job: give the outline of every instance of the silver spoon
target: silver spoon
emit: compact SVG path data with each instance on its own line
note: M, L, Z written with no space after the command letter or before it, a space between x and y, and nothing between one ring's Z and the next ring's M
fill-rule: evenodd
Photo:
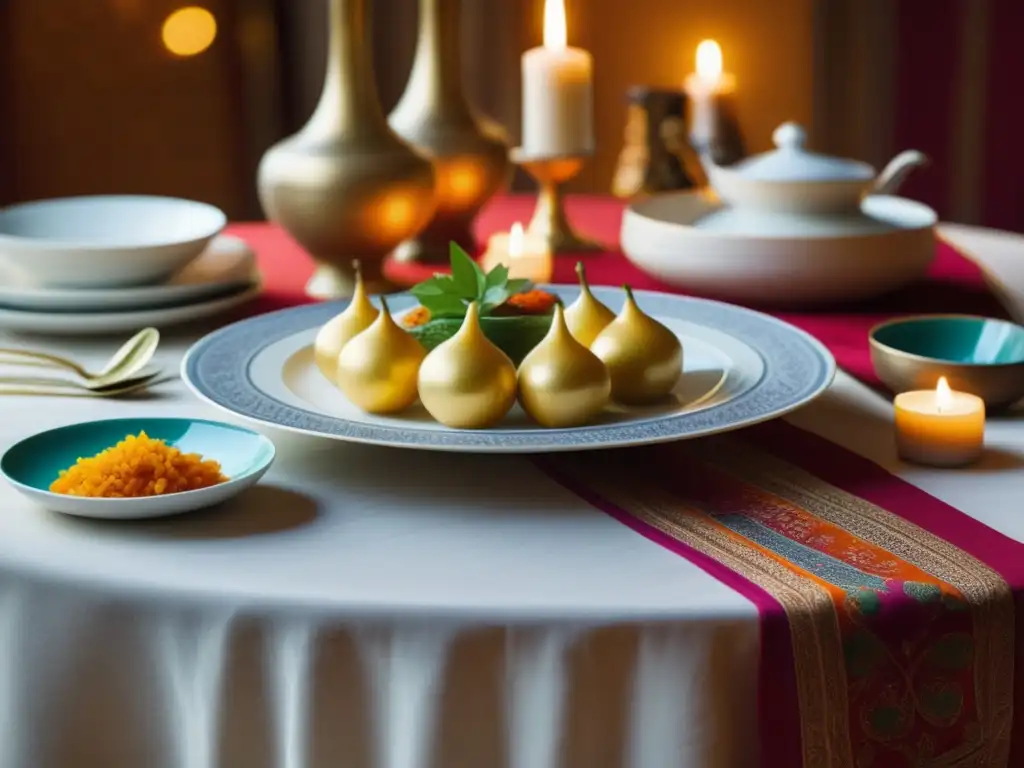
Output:
M26 358L45 362L71 371L82 379L82 386L91 389L99 389L129 379L148 364L154 355L159 344L160 334L156 328L145 328L136 334L118 349L103 368L97 373L92 373L71 360L49 353L13 348L0 348L0 355Z

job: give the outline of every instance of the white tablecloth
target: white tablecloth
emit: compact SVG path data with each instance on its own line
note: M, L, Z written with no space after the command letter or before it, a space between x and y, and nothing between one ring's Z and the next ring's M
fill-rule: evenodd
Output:
M280 457L263 484L220 510L174 519L125 525L69 519L34 508L5 485L0 491L0 768L689 768L754 764L758 615L752 604L684 559L667 552L582 502L517 457L485 457L367 448L272 432ZM825 398L791 417L794 422L861 453L1011 537L1024 541L1019 502L1024 462L1024 428L1010 418L990 422L987 457L971 471L935 471L899 465L891 444L890 405L843 374ZM223 418L174 382L147 398L124 401L12 398L0 400L0 442L5 446L35 431L78 420L112 416L183 415ZM1024 238L951 227L947 235L979 256L1024 296ZM98 363L111 348L109 341L47 345ZM160 362L173 367L197 332L167 339Z

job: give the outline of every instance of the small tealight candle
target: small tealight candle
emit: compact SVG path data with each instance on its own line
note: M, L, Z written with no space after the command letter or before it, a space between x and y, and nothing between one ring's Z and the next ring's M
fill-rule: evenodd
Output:
M482 265L487 272L500 263L509 268L509 278L524 278L536 283L550 282L553 270L553 261L551 252L543 238L528 235L521 224L516 222L509 233L501 233L493 235L488 242L488 246Z
M980 457L983 448L985 421L985 408L983 399L971 394L952 391L945 377L941 377L935 390L905 392L896 396L894 401L897 448L901 458L916 463L940 467L955 467L972 463Z

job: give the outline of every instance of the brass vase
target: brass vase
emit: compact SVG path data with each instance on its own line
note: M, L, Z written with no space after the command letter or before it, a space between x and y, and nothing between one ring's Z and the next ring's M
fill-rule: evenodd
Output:
M389 119L391 127L408 142L433 161L437 177L436 191L437 207L433 218L425 229L398 247L396 259L432 263L448 263L449 241L455 241L471 252L476 245L472 230L473 221L484 204L509 182L512 167L508 157L508 141L500 126L475 114L465 94L461 67L460 40L461 0L420 0L420 28L413 68L404 93Z
M431 163L410 148L389 128L378 98L369 48L369 0L329 0L329 41L325 81L317 107L307 124L296 134L271 147L261 161L258 176L259 198L269 218L283 227L310 253L319 266L307 286L307 294L319 298L351 296L354 286L353 259L359 259L367 288L375 293L390 289L382 273L383 260L398 244L415 235L429 221L434 208L434 173Z

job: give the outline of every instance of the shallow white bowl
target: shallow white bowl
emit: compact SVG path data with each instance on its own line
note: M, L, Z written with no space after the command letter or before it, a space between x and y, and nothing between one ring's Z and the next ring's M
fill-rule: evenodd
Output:
M866 299L898 288L923 277L934 256L936 213L926 206L901 197L877 195L864 198L860 214L840 216L806 216L742 212L726 208L714 195L701 192L684 192L659 195L629 206L623 220L621 239L623 252L636 266L665 283L701 295L739 302L803 304Z
M227 223L224 213L211 205L182 199L146 196L91 196L47 200L16 205L0 210L0 260L30 283L55 287L117 287L155 283L167 278L198 256Z

